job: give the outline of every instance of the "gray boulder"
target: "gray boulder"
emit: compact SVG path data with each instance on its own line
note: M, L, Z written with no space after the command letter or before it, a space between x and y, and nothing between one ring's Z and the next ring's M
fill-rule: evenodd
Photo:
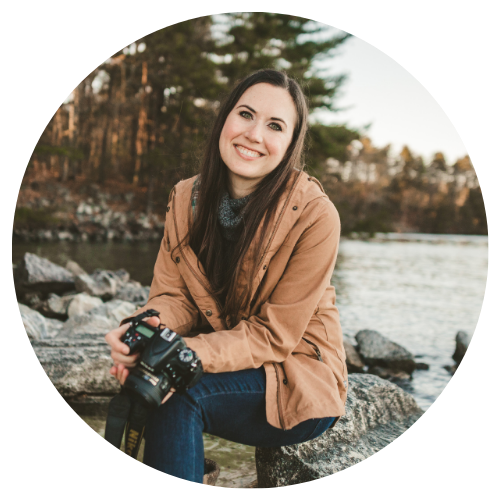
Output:
M66 265L66 269L74 276L77 276L87 274L76 262L69 260Z
M100 271L103 272L110 273L113 278L117 281L119 289L120 288L122 287L130 281L130 276L128 272L124 269L119 269L116 271ZM99 270L95 271L99 273Z
M110 278L116 282L117 289L120 289L129 282L130 276L128 272L124 269L120 269L115 271L96 269L90 276L93 280L99 283L102 282L106 282Z
M58 335L64 324L64 322L56 319L50 318L45 318L47 328L48 338L51 339L55 338Z
M86 293L95 297L99 297L106 301L114 297L118 289L116 280L110 275L102 273L95 278L87 274L75 276L75 286L77 291L81 293Z
M423 413L412 396L395 385L376 376L367 374L349 374L349 386L346 407L346 415L342 417L334 428L327 431L316 439L296 445L277 448L256 448L256 464L259 488L266 488L297 484L321 478L338 472L358 463L384 448L411 426Z
M343 343L346 355L346 361L347 369L349 373L363 373L365 364L362 360L355 348L353 344L348 340L344 337Z
M40 313L34 310L23 304L18 304L20 311L22 320L28 336L30 340L41 339L45 339L49 338L47 329L46 320Z
M369 367L368 373L375 375L384 379L389 380L394 382L404 380L411 380L411 375L404 371L388 368L384 368L379 366Z
M103 301L98 297L93 297L84 292L75 295L69 306L67 310L67 314L69 318L80 315L84 314L97 307L103 304Z
M123 300L125 301L134 303L141 306L146 304L148 300L149 295L150 287L142 286L138 283L134 282L135 283L128 283L119 290L115 297L117 299Z
M86 293L93 296L102 298L104 300L109 300L116 296L117 292L129 282L129 274L126 270L122 269L115 271L102 270L98 269L91 274L79 274L75 276L75 285L77 291Z
M365 362L371 367L379 366L380 367L393 369L399 371L404 371L410 374L415 370L416 363L413 355L403 347L389 340L376 331L370 330L362 330L357 333L355 337L357 341L360 355Z
M62 327L63 323L61 321L46 318L36 311L23 304L18 304L20 311L22 320L28 336L31 341L35 340L50 339L57 335Z
M40 313L47 318L53 318L61 320L66 320L68 317L68 309L69 305L73 299L77 294L71 294L60 297L59 295L51 293L46 300L38 302L34 307Z
M84 341L73 341L69 343L56 339L49 341L36 341L32 343L39 361L53 384L63 397L69 398L84 394L95 394L100 395L117 393L120 388L119 383L108 373L113 363L110 357L110 350L104 340L100 343Z
M97 307L84 314L73 317L66 321L61 329L57 338L60 339L85 339L90 341L92 339L103 340L106 333L118 327L121 320L133 314L136 309L134 304L119 300L112 300Z
M469 334L463 331L458 331L455 338L456 342L456 346L455 351L452 357L455 362L459 365L463 358L466 352L470 342L471 338Z
M40 336L31 342L39 360L50 379L57 389L66 399L79 398L83 395L87 397L110 395L118 392L120 387L114 378L110 376L109 371L113 363L110 357L110 349L103 336L112 329L116 328L123 318L131 315L136 309L136 305L120 300L113 300L94 308L90 312L72 317L64 323L59 322L61 326L56 337ZM37 313L45 322L54 320L47 320Z
M14 275L16 287L21 293L32 292L34 291L44 293L54 293L61 294L75 289L75 284L73 276L68 270L34 254L26 252L21 261L17 266Z

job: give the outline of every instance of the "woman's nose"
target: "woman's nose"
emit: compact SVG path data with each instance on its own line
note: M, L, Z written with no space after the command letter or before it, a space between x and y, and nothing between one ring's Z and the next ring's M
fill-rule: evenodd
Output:
M257 123L254 123L249 126L245 132L245 137L250 140L250 141L259 143L263 141L263 136L262 132L261 125Z

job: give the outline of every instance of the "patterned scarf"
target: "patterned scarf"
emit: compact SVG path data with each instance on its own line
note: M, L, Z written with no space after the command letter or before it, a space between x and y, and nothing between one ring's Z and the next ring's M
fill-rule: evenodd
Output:
M240 226L243 218L244 208L247 204L251 195L247 195L246 197L238 199L232 199L227 192L225 192L220 203L218 213L218 220L222 230L223 236L226 240L235 241L238 239Z

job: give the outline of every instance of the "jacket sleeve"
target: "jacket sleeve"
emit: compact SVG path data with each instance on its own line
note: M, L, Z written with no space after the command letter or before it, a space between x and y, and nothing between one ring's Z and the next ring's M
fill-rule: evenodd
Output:
M247 320L243 320L231 330L225 330L209 334L203 334L186 339L186 344L197 353L203 363L204 371L213 373L257 368L268 362L282 362L288 357L300 341L323 293L330 282L336 260L340 235L340 221L337 210L329 200L322 198L314 214L311 218L312 222L304 231L296 243L281 279L267 301L263 304L258 313Z
M165 231L155 265L154 270L154 275L147 304L136 311L133 316L123 319L121 324L125 323L135 316L148 309L156 309L160 314L160 319L162 323L179 334L184 335L190 332L191 328L196 324L199 312L193 300L184 280L181 275L176 264L172 261L171 250L167 230L167 224L165 224Z

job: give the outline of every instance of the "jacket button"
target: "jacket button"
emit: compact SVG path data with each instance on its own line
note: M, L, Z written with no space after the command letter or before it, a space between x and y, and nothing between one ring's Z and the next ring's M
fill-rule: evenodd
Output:
M209 309L207 309L206 312L206 316L210 316L208 317L212 316L212 311Z
M169 212L170 208L171 207L167 206L166 211L167 212Z
M178 257L176 257L175 260L176 263L179 263L180 262L180 258Z
M266 270L267 269L267 265L264 265L263 268L263 270Z
M295 206L294 205L293 210L297 210L298 208L299 207Z

